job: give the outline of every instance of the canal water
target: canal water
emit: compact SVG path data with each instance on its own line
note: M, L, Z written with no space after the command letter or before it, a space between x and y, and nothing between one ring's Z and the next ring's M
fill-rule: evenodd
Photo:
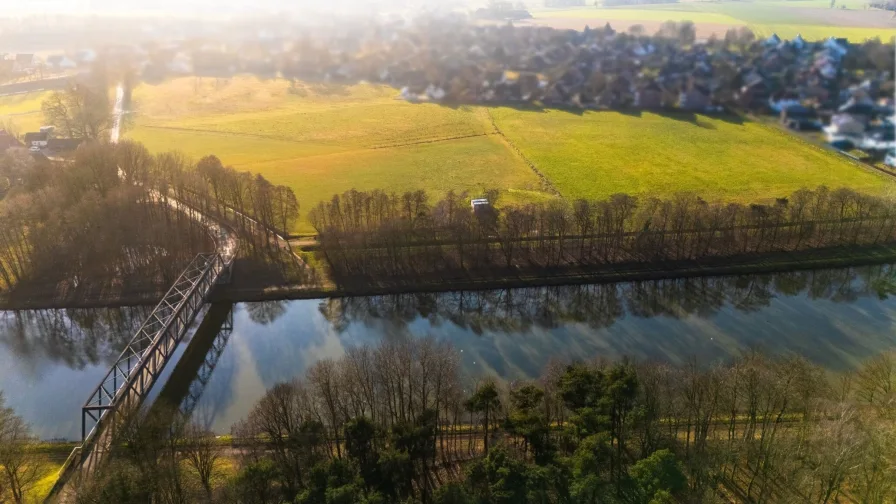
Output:
M207 324L190 337L214 350L184 360L186 373L176 374L182 389L189 391L194 418L223 434L229 431L232 424L245 417L254 403L274 384L303 374L317 359L341 357L347 347L394 338L431 336L450 341L461 352L463 372L470 376L491 374L510 379L536 377L550 359L609 358L661 359L679 363L693 358L704 364L724 360L750 347L776 353L797 353L833 371L847 370L881 351L896 349L896 296L891 295L896 265L764 275L701 278L614 284L235 304L224 324ZM6 402L33 425L35 433L45 439L79 439L81 406L150 309L140 308L0 312L0 383ZM165 369L168 375L176 365L174 361Z

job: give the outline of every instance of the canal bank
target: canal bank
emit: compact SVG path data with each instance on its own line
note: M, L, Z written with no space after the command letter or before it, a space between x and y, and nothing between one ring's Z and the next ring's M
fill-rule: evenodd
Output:
M338 285L328 279L312 283L274 284L236 264L231 283L214 291L210 301L232 303L262 301L313 299L328 297L359 296L411 293L434 293L458 290L479 290L672 279L730 275L763 274L896 263L896 244L869 247L839 247L767 254L753 254L693 261L612 264L603 266L539 269L509 269L494 265L456 275L445 274L433 277L393 278L388 281L376 280L361 277L348 279ZM113 308L156 304L166 291L168 286L146 284L126 286L118 284L88 289L61 290L54 284L21 289L0 294L0 310Z

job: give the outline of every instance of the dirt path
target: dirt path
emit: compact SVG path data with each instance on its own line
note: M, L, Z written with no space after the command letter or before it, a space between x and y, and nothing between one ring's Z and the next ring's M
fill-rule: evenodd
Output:
M123 84L119 84L116 89L116 100L113 109L113 125L110 134L110 143L116 143L119 141L121 124L121 120L124 113L123 107L124 91Z

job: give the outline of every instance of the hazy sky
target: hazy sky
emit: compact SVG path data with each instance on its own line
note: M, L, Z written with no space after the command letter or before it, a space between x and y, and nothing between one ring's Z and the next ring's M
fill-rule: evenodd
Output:
M127 14L131 13L182 14L202 14L218 16L236 13L257 13L300 10L305 9L317 10L335 7L343 8L350 7L360 10L371 8L371 4L385 4L406 5L410 4L427 5L426 0L377 0L373 2L369 0L328 0L322 3L318 0L0 0L0 16L48 13L57 13L89 15L94 14ZM466 1L446 0L440 4L467 3Z
M256 2L248 0L88 0L0 0L0 5L3 5L2 12L11 12L19 14L52 13L83 14L120 14L138 12L154 12L158 13L173 12L184 12L195 13L228 11L232 12L249 10L254 5L265 4L265 7L277 7L301 2L283 2L279 0L263 0Z

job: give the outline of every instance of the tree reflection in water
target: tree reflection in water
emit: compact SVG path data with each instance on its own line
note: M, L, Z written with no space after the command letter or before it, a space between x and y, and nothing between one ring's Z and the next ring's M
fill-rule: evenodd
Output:
M47 361L63 364L72 369L82 369L87 366L101 364L111 364L120 353L151 311L152 306L119 308L34 310L0 312L0 343L19 359L33 366L41 361Z
M263 302L248 303L246 306L250 319L254 322L261 325L267 325L274 322L286 312L287 301L261 301Z
M643 318L657 317L684 318L690 316L709 317L728 307L744 312L754 312L768 306L775 297L805 296L811 300L827 300L835 302L853 302L861 297L884 295L887 284L883 280L894 276L894 265L876 266L757 275L687 278L625 283L438 293L422 293L330 299L321 302L319 312L338 330L343 330L352 322L372 323L378 319L409 323L421 317L437 325L442 319L477 334L485 332L518 332L538 328L549 329L572 323L582 323L594 329L606 328L626 315Z
M744 312L753 312L768 306L775 297L804 296L811 300L850 302L866 296L882 297L892 292L896 270L892 265L862 267L759 275L692 278L609 284L576 285L572 286L408 294L329 299L320 301L319 312L338 331L343 331L352 323L373 324L387 319L393 327L402 327L422 317L435 326L447 322L477 334L488 332L518 333L537 329L550 329L573 323L583 324L593 329L607 328L626 316L641 318L664 317L679 319L690 316L709 317L728 307ZM0 313L0 343L18 358L33 367L41 361L59 363L73 369L82 369L86 366L111 363L124 347L152 307L129 307L110 309L39 310ZM251 320L259 325L270 325L286 313L288 301L272 301L245 304Z

